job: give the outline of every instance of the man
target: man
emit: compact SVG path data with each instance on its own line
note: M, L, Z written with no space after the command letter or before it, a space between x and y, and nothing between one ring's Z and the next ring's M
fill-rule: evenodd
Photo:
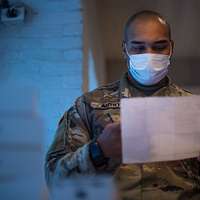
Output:
M199 190L199 164L197 159L191 159L173 162L163 162L138 165L122 165L121 140L121 136L119 114L119 104L121 98L156 96L187 96L191 94L173 84L167 76L168 68L173 51L173 42L171 38L170 26L160 14L152 11L142 11L130 17L126 24L124 33L123 50L128 66L128 72L123 76L121 80L99 88L91 92L85 94L78 98L75 103L64 115L59 124L55 138L48 152L46 160L46 176L47 182L50 186L58 181L63 180L70 176L74 176L78 174L89 174L112 173L121 192L121 199L200 199Z

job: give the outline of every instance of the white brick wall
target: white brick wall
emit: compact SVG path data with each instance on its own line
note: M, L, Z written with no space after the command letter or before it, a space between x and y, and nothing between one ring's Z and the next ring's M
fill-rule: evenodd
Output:
M20 25L6 26L1 23L0 26L0 53L1 57L0 62L1 70L0 68L1 74L0 78L7 79L22 85L31 86L38 89L40 97L39 105L42 116L44 119L47 132L45 137L46 145L45 143L46 148L51 142L59 119L67 108L71 105L75 98L82 93L82 83L83 79L82 74L82 63L83 57L82 48L83 44L82 39L83 31L82 6L80 0L24 0L22 1L26 6L28 12L24 24ZM15 3L15 0L10 1L11 3Z

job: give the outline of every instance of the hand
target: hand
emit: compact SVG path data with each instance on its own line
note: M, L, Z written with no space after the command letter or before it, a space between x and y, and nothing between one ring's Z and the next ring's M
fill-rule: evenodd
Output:
M120 161L122 160L122 156L121 133L120 123L111 123L113 124L108 124L104 129L102 134L97 138L97 142L98 142L105 156L106 157L116 159L120 159Z

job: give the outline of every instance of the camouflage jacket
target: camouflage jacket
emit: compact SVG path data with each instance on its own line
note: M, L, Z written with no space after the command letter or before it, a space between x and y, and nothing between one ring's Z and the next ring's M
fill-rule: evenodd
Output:
M90 142L101 134L105 126L112 121L119 121L119 104L121 98L153 96L186 96L191 94L175 85L168 79L157 88L153 88L149 87L144 90L135 83L131 83L126 73L121 80L105 86L98 88L91 92L85 94L78 98L75 103L64 115L60 121L54 140L47 153L45 166L46 178L49 188L55 181L63 180L67 177L81 174L92 175L104 172L109 173L113 175L119 190L120 199L128 200L149 199L166 199L170 200L181 199L200 199L199 188L199 162L195 159L190 159L178 161L142 164L124 165L115 160L110 160L108 165L102 169L95 169L91 161L88 148Z

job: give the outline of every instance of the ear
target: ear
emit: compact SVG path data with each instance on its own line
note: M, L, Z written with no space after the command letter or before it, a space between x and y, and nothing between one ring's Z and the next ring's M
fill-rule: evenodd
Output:
M124 40L123 39L122 46L122 51L123 49L122 54L124 59L127 60L128 58L126 47L126 44Z
M174 51L174 41L172 40L170 40L171 51L171 55L169 56L172 56Z

